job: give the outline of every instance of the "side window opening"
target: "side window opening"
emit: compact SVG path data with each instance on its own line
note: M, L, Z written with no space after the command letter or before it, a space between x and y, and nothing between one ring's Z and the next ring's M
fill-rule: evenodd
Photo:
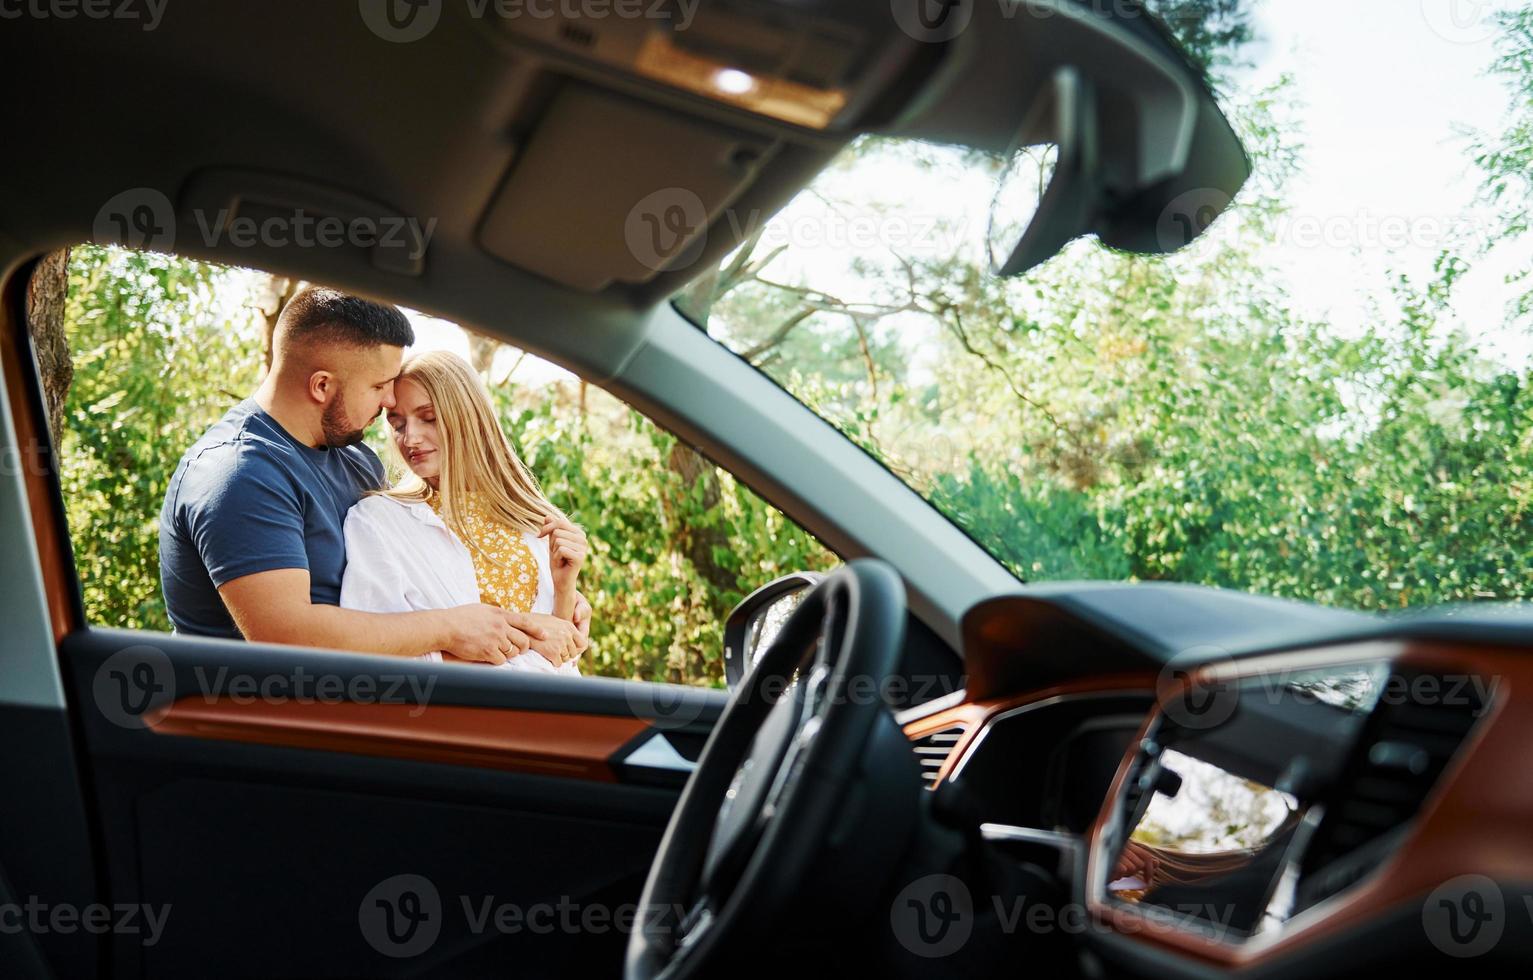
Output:
M88 623L157 632L171 629L160 585L158 521L167 486L183 453L224 413L255 390L271 361L272 333L282 307L303 285L288 278L153 253L84 245L45 257L34 274L31 328L60 464L60 484ZM591 647L582 657L583 674L722 687L722 624L730 609L750 590L789 571L831 569L839 560L808 533L713 463L613 396L536 356L443 320L406 311L416 335L414 351L444 348L465 358L485 381L502 428L549 498L586 530L591 549L578 585L593 607ZM383 422L372 424L366 442L390 468L390 481L401 475Z

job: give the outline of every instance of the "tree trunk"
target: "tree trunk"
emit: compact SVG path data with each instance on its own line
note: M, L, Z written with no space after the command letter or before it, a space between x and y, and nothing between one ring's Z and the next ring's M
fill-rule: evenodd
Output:
M667 509L670 513L674 539L679 552L690 561L699 574L712 586L715 596L738 588L737 576L730 570L719 565L714 557L714 548L728 548L729 542L724 532L716 527L696 526L682 519L675 502L667 502ZM704 509L712 510L720 503L721 495L718 474L710 461L678 440L673 444L666 466L681 479L681 496L690 496L702 484L701 502Z
M490 382L495 357L502 345L500 340L465 330L469 341L470 353L470 362L486 383Z
M28 326L36 356L50 429L56 446L63 430L66 399L73 377L73 366L65 330L65 308L68 284L67 272L70 249L66 248L48 254L40 260L28 285L27 306Z
M285 305L306 283L300 280L268 275L263 283L255 288L253 292L256 307L263 319L263 376L270 369L273 356L273 337L276 324Z

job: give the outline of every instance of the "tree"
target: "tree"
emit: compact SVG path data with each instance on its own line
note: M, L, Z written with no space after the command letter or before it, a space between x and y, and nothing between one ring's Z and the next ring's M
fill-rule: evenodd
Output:
M1478 135L1473 142L1474 161L1481 174L1480 197L1496 211L1500 226L1486 237L1486 248L1509 239L1520 239L1533 229L1533 9L1525 5L1499 14L1501 30L1491 71L1506 85L1508 102L1507 122L1500 133ZM1512 279L1528 286L1514 301L1512 314L1525 324L1533 320L1533 267L1525 267Z
M46 254L40 259L28 284L27 305L27 320L38 367L50 430L56 446L63 432L65 404L73 376L73 367L65 325L65 317L70 249L66 248Z
M261 344L263 367L263 374L270 370L273 357L273 338L276 325L287 302L309 284L299 279L261 274L256 285L251 289L251 304L260 316L262 336Z

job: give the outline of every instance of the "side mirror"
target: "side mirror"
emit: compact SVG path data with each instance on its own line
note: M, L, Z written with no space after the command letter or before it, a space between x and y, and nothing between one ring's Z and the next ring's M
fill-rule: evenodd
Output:
M806 593L824 578L824 574L813 572L797 572L781 577L758 588L739 603L726 620L724 634L726 683L731 690L737 687L761 650L765 649Z

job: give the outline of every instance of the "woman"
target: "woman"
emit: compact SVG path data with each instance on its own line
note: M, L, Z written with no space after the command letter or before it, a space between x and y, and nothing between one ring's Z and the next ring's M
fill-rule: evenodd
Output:
M579 675L574 659L587 645L576 618L590 615L576 591L577 576L589 550L585 534L548 501L500 429L486 389L470 366L456 355L436 350L409 357L395 383L395 405L387 412L393 450L410 473L394 488L366 496L348 512L344 528L348 560L341 591L341 606L379 612L442 608L478 602L533 615L534 623L549 630L551 639L510 657L502 666Z

